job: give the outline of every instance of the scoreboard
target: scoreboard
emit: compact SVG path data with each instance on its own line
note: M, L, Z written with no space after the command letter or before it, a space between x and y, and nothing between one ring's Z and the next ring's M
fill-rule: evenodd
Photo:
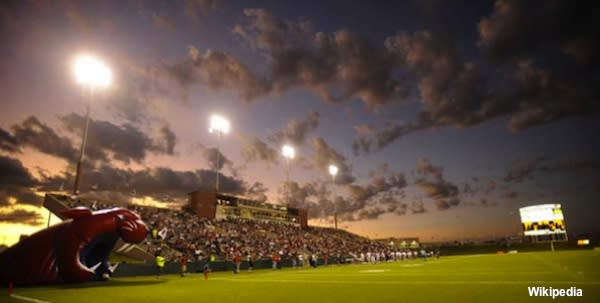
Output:
M566 231L563 213L560 204L543 204L541 205L537 205L520 208L521 221L525 237L526 236L538 236L558 234L566 234Z

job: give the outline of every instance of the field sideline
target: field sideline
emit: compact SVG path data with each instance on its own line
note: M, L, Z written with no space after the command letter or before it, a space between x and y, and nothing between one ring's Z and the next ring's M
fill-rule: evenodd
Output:
M501 255L474 255L443 257L438 260L415 260L375 264L361 264L298 269L270 270L260 270L249 273L245 272L235 275L231 272L212 273L206 282L200 274L193 274L182 278L175 275L164 276L159 280L154 277L119 278L108 282L90 283L66 286L17 288L14 293L22 299L9 298L5 291L0 297L0 302L24 302L28 299L55 303L82 302L86 303L107 302L111 303L132 302L242 302L246 303L291 302L313 303L320 302L523 302L600 302L600 251L563 251L554 253L550 252L524 253ZM541 286L559 288L577 287L583 289L583 297L566 298L528 297L528 286Z

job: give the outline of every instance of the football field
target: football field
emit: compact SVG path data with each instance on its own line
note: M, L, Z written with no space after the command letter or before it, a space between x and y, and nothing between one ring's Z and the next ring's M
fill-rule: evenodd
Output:
M300 302L304 303L333 302L528 302L600 302L600 251L573 251L454 256L437 259L403 261L375 264L363 264L324 266L315 268L272 270L257 270L251 273L243 272L236 274L229 272L212 273L207 281L199 274L192 274L182 278L176 275L163 276L159 279L153 276L112 279L112 281L63 286L20 288L15 289L16 297L9 298L6 293L0 296L0 302L81 302L86 303L107 302L111 303L140 302L254 302L269 303ZM544 287L556 289L580 289L583 297L530 297L528 287Z

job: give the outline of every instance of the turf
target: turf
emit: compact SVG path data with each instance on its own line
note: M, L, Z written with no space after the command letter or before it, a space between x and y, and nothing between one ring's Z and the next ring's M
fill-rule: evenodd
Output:
M563 251L559 252L544 252L497 255L475 255L444 257L438 260L415 260L375 264L360 264L298 269L264 270L234 274L230 272L212 273L206 282L199 273L181 278L175 275L163 276L158 280L154 277L121 278L110 281L67 286L20 288L15 290L15 294L49 302L82 302L86 303L105 302L113 303L128 302L252 302L269 303L300 302L304 303L333 302L513 302L600 302L600 251ZM583 297L559 297L554 300L550 297L529 297L527 286L541 286L567 289L574 286L583 289ZM0 302L26 302L2 295Z

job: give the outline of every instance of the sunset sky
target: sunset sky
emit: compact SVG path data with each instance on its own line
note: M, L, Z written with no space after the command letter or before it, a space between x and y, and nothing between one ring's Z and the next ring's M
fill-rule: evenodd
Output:
M284 203L285 165L280 151L283 144L295 145L297 157L290 165L290 205L308 209L312 224L331 226L332 215L337 208L342 228L370 237L417 236L424 242L511 235L520 233L518 207L539 203L562 203L569 233L600 233L600 72L600 25L594 9L579 1L216 1L31 1L0 1L0 243L12 244L21 233L30 233L46 225L48 212L39 207L46 191L72 190L85 116L85 103L91 101L91 118L81 187L82 195L119 204L134 203L179 208L192 190L214 188L218 138L208 132L210 115L221 114L231 121L232 131L221 138L221 190L273 203ZM72 64L78 54L93 54L112 68L113 85L90 96L74 80ZM327 170L329 163L341 167L334 186Z

